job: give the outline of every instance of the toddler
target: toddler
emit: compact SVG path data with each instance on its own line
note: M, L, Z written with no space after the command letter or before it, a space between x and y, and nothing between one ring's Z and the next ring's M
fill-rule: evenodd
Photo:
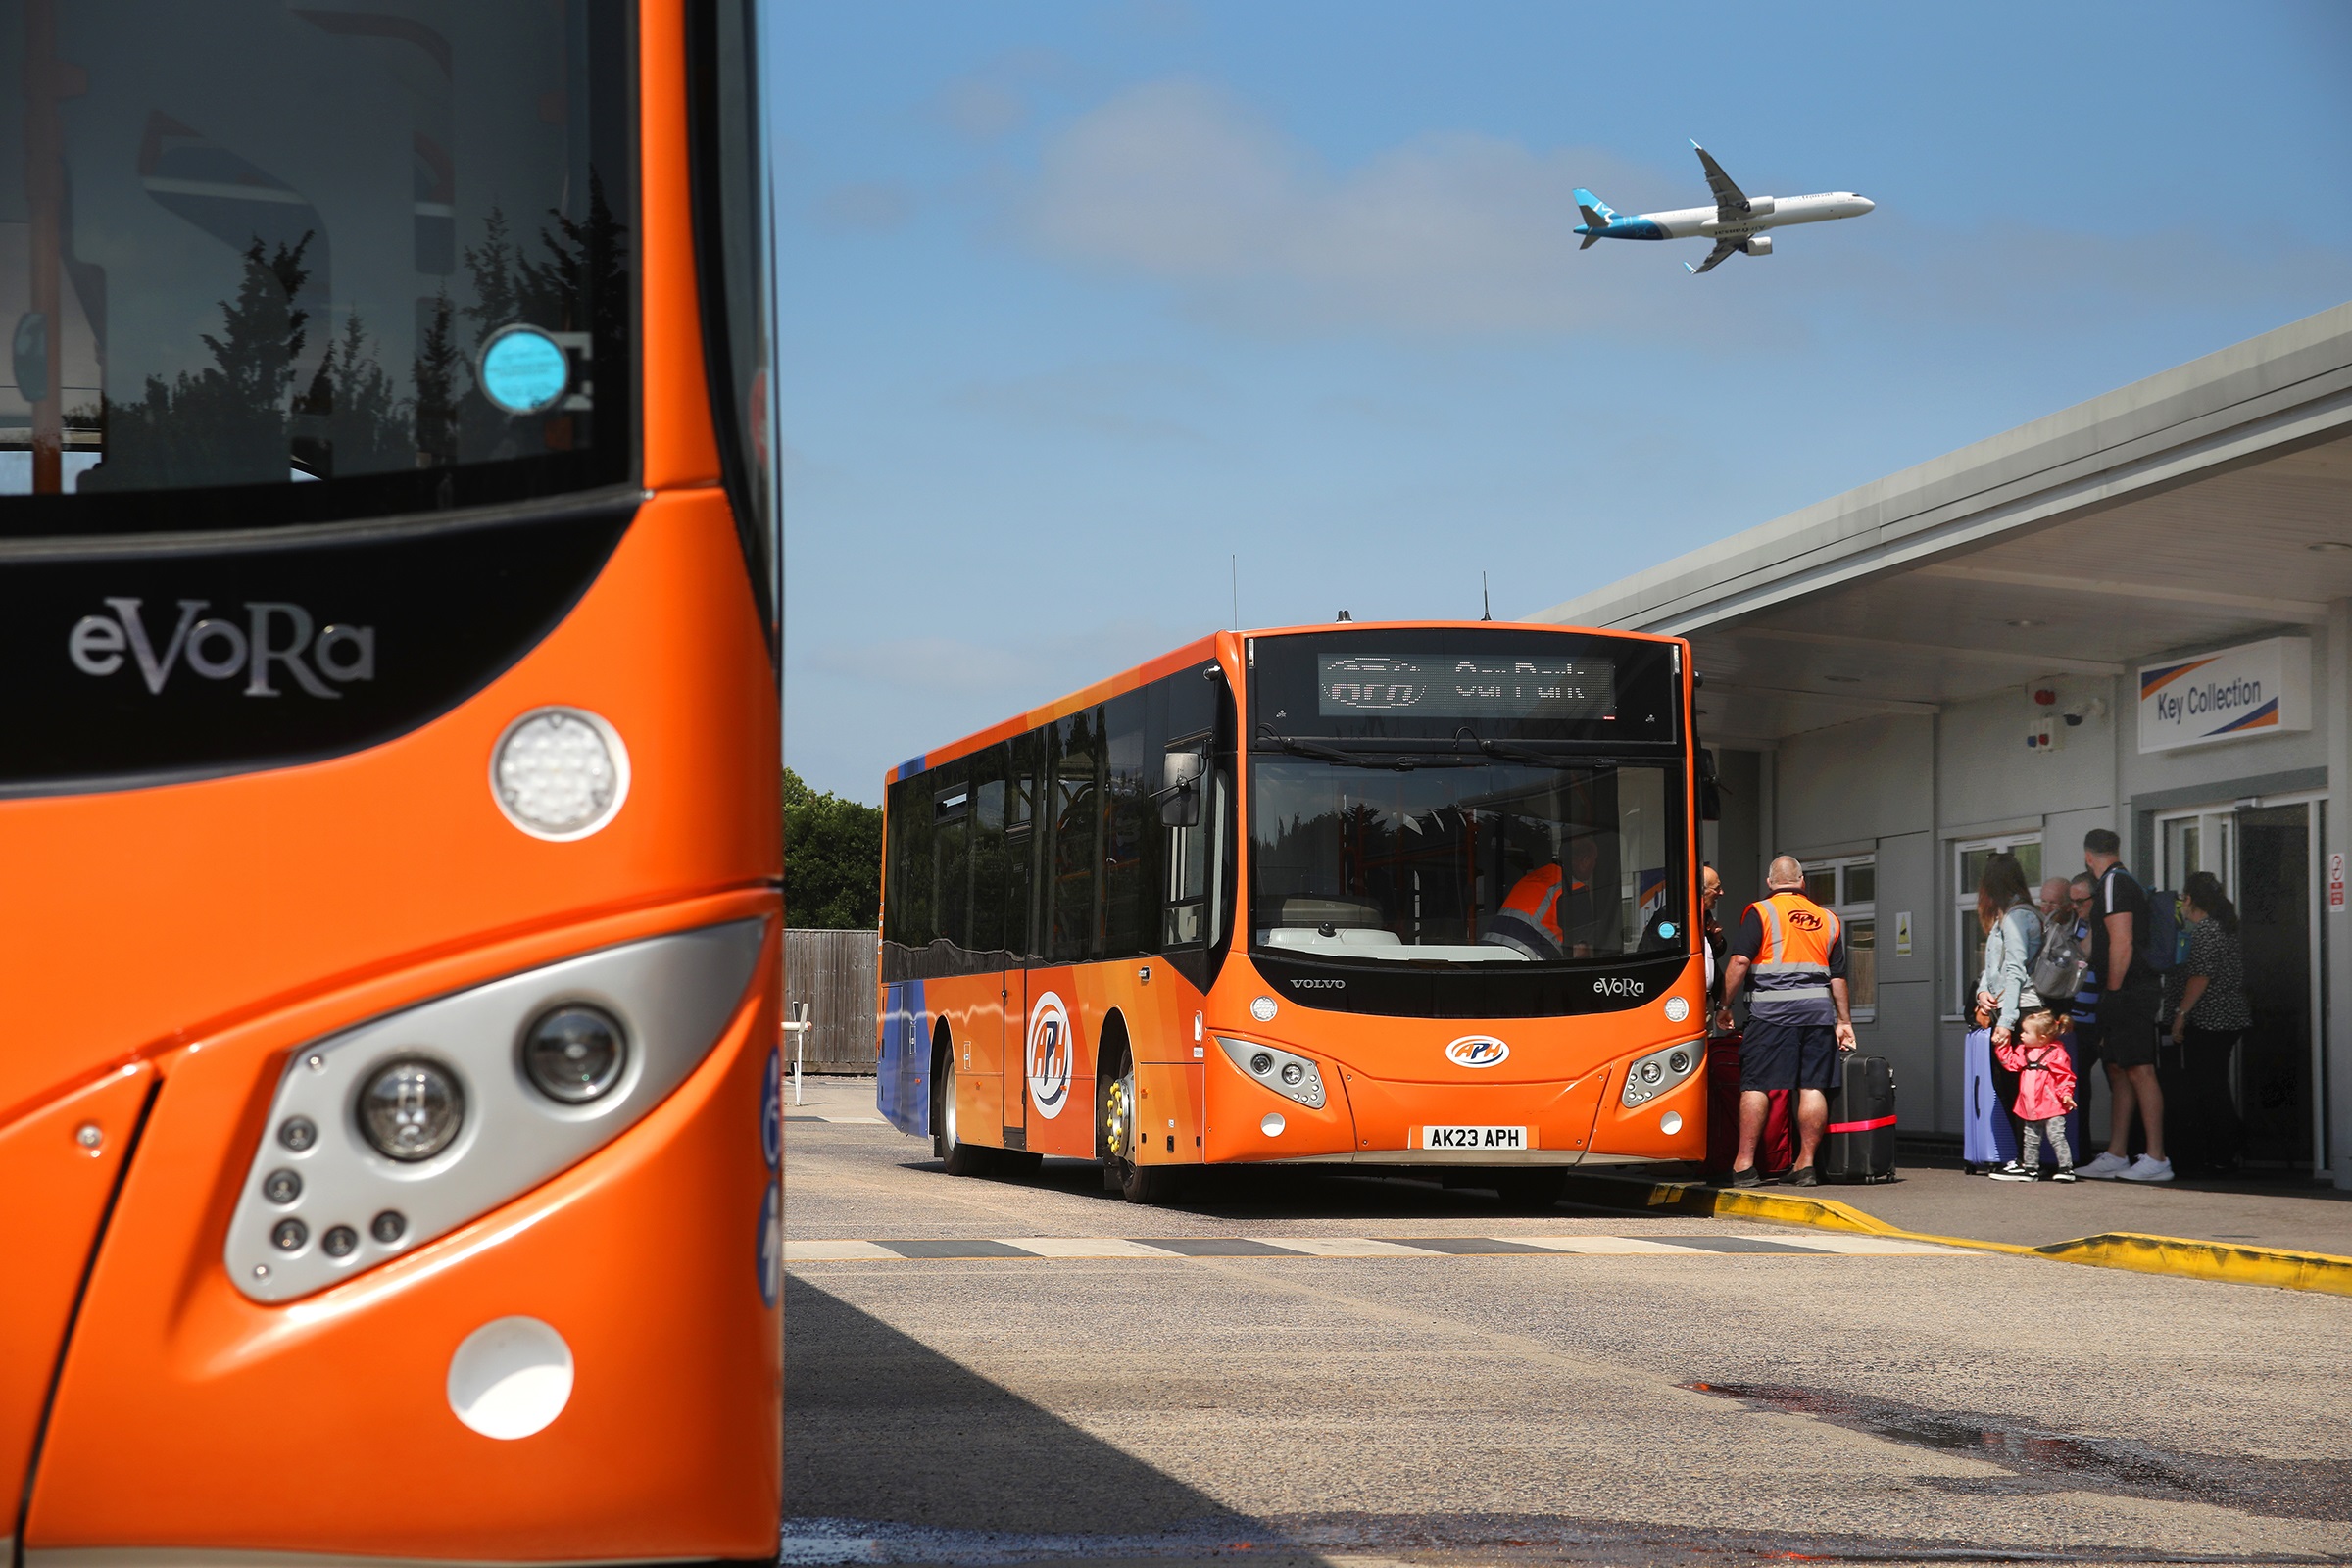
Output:
M2067 1113L2076 1106L2076 1077L2056 1014L2045 1008L2023 1014L2016 1039L1994 1048L1999 1063L2019 1074L2014 1110L2022 1124L2020 1158L2015 1166L1992 1173L1995 1179L2019 1181L2034 1180L2043 1135L2049 1139L2056 1163L2049 1180L2068 1183L2077 1180L2067 1131Z

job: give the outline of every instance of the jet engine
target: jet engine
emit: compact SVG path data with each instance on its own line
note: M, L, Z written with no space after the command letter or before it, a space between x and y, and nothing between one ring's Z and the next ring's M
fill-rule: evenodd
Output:
M1774 241L1770 235L1759 234L1748 237L1742 244L1743 252L1752 257L1761 257L1771 255Z
M1769 196L1749 197L1746 217L1757 218L1772 216L1775 210L1775 199Z

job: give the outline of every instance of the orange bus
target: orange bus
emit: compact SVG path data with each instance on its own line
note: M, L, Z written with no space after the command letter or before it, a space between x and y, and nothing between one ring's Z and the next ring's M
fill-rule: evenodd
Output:
M1697 877L1694 801L1705 797L1691 733L1690 648L1679 639L1485 622L1403 622L1222 633L895 768L888 776L879 991L880 1110L960 1174L1032 1167L1045 1155L1100 1160L1130 1200L1160 1201L1190 1166L1272 1162L1417 1168L1529 1200L1558 1191L1568 1166L1704 1156L1704 971L1690 929Z
M764 374L769 284L749 0L0 1L0 662L10 699L0 759L0 972L9 1029L0 1064L0 1547L24 1565L377 1559L538 1562L774 1558L781 1497L781 1290L775 1061L781 966L776 557Z

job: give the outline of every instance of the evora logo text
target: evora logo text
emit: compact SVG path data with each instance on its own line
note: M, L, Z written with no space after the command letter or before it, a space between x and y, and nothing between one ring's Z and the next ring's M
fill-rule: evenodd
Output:
M211 601L179 599L177 619L159 651L137 598L108 598L104 602L114 614L81 616L68 635L68 654L77 670L94 677L113 676L131 661L150 693L159 696L182 663L202 679L223 681L244 676L246 697L276 697L285 693L273 682L281 676L312 697L333 700L343 695L326 682L373 681L375 674L375 628L333 623L318 629L308 610L290 602L245 601L245 618L207 616Z

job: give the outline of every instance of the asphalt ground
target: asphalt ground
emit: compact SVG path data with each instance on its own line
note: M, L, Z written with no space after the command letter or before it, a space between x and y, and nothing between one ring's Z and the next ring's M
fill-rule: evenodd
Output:
M2352 1299L1963 1251L1820 1251L1823 1233L1725 1219L1506 1207L1492 1193L1298 1168L1215 1171L1174 1206L1141 1210L1104 1192L1094 1167L1058 1160L1017 1181L949 1178L921 1143L872 1121L795 1119L786 1126L788 1245L992 1255L791 1257L787 1265L787 1562L1127 1561L1726 1563L1796 1556L1845 1561L2352 1562ZM818 1085L787 1117L870 1116L870 1081ZM1300 1255L1386 1240L1371 1255Z

